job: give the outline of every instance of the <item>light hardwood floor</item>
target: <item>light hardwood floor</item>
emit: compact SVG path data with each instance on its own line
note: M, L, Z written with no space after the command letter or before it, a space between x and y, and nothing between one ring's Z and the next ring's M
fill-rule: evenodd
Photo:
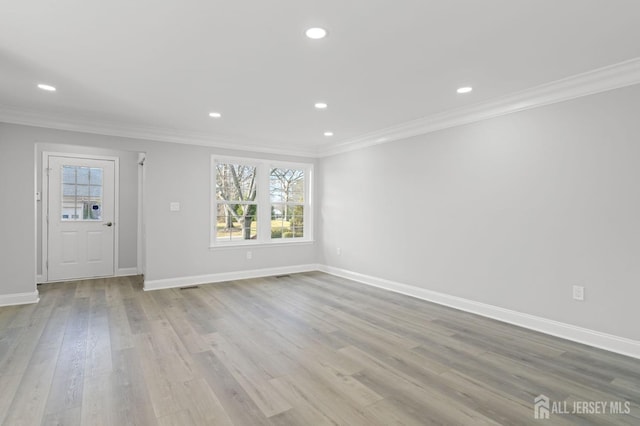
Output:
M640 424L640 361L519 328L320 273L303 274L199 286L195 288L143 292L138 278L105 279L40 285L40 304L0 308L0 423L7 425L127 425L295 425L490 424ZM549 421L534 420L533 401L541 393L556 401L566 401L568 410L578 401L630 402L631 414L552 414Z

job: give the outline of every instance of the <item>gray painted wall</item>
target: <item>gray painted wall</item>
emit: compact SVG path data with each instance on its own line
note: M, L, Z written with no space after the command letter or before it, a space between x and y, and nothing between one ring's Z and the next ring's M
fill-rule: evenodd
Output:
M33 293L36 287L35 278L36 264L35 209L35 169L34 165L35 157L35 147L33 143L22 143L11 139L7 126L0 123L0 295L24 293Z
M245 260L245 248L208 249L210 154L239 155L243 153L216 149L0 124L0 239L0 295L31 292L35 289L36 243L34 193L36 189L36 144L63 144L147 153L145 199L147 234L147 280L314 263L318 262L629 338L640 340L636 302L640 299L640 245L639 136L640 86L635 86L322 159L316 165L316 244L290 246L252 247L253 260ZM571 285L586 286L586 302L571 300ZM170 201L180 201L181 212L169 212ZM301 161L294 156L282 160Z
M0 295L33 292L35 288L37 260L36 251L36 212L34 195L36 190L36 144L70 145L130 152L145 152L148 156L145 164L146 182L145 190L146 242L146 279L151 280L316 263L316 244L250 247L253 254L252 260L245 259L246 248L209 249L210 154L234 156L258 156L286 161L304 161L295 157L252 154L206 147L165 143L105 136L0 123L0 188L3 204L0 214ZM181 203L181 212L169 212L169 204L173 200Z
M638 305L640 298L640 137L640 86L634 86L361 150L322 159L319 170L322 232L321 262L339 268L407 284L640 341ZM586 286L586 301L572 301L573 284Z

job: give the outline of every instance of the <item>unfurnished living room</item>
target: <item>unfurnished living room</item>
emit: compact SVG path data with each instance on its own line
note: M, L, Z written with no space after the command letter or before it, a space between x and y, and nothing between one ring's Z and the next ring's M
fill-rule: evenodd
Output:
M474 425L478 424L639 425L640 415L640 2L633 0L282 0L278 1L164 0L0 0L0 425Z

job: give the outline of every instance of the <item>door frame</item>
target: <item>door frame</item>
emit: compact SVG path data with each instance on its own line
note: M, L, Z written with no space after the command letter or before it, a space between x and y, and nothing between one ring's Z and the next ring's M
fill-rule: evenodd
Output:
M113 271L111 276L115 276L118 269L119 237L119 191L120 187L119 182L119 157L114 156L82 154L62 152L43 151L42 164L42 201L41 205L42 227L42 283L49 283L48 259L49 237L48 228L49 204L49 157L62 157L78 159L101 160L114 161L114 222L116 225L114 234L113 265ZM76 278L75 281L84 278Z
M146 161L146 152L138 152L138 164L137 168L138 174L138 188L137 233L137 264L136 266L138 275L146 275L146 239L145 216L145 212L144 208L145 204L145 183L146 175L144 166Z

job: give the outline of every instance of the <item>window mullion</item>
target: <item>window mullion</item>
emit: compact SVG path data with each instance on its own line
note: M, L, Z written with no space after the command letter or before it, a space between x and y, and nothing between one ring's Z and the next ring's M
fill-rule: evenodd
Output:
M313 228L312 177L312 166L307 164L289 163L273 163L267 160L223 157L215 159L212 155L212 167L211 180L213 185L212 192L212 246L219 246L277 242L289 242L309 240L313 240ZM296 216L295 229L292 229L294 216L289 217L290 222L285 229L284 221L278 229L283 234L287 230L287 237L279 236L272 240L271 220L272 216L272 206L270 186L271 170L274 166L286 174L281 177L289 180L304 178L304 186L291 187L287 185L279 191L286 191L288 195L293 195L292 199L286 198L275 203L278 209L287 206L285 211L291 211L293 215L299 215L300 206L303 211L302 217ZM221 185L226 195L227 201L217 200L217 189L216 184L218 177L216 168L221 164L223 174L229 167L251 166L255 173L256 198L251 201L233 196L237 191L232 190L233 186L227 183ZM244 212L252 204L257 205L257 214L254 220L257 226L257 233L251 234L255 239L252 243L245 238L240 238L237 231L238 223L234 223L233 227L220 234L217 228L223 219L227 221L226 216L217 216L221 205L241 205ZM303 234L298 232L300 221L304 224ZM305 176L291 175L302 171ZM227 182L228 177L221 177L222 182ZM245 169L242 174L246 178ZM304 194L298 194L301 189ZM303 197L302 201L298 198Z
M269 167L264 163L257 165L257 197L256 197L258 205L258 240L262 242L267 242L270 240L271 228L270 230L271 211L269 191Z
M313 216L312 209L313 207L311 202L312 198L312 184L314 177L310 167L305 167L305 178L304 201L303 205L304 205L303 217L304 223L305 229L304 227L305 238L313 238Z

